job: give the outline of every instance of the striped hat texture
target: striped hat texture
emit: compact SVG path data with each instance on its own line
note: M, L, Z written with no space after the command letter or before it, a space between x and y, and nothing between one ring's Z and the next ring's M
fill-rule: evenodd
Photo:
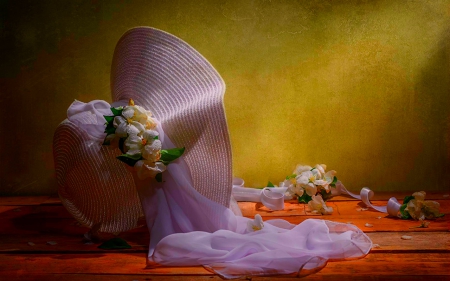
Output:
M137 27L126 32L118 42L114 53L111 71L111 89L113 102L133 99L135 103L151 111L160 122L165 133L177 147L185 147L184 159L189 166L195 190L211 200L228 207L230 203L232 184L231 148L223 103L225 88L223 80L210 63L192 47L175 36L160 30L148 27ZM64 206L82 225L110 233L121 232L136 227L139 219L142 215L142 210L132 175L116 157L121 151L106 146L98 147L89 135L73 123L66 119L58 127L55 133L53 145L59 195Z

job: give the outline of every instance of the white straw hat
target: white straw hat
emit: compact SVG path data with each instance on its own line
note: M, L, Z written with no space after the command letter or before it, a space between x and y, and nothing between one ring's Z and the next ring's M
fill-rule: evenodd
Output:
M207 198L227 207L230 203L232 184L231 148L223 104L225 85L221 77L208 61L189 45L177 37L157 29L146 27L139 27L127 31L118 42L114 54L111 72L111 86L113 102L133 99L135 103L151 111L156 118L161 122L163 130L177 147L186 147L184 158L190 169L195 189ZM142 214L141 207L132 176L122 163L115 158L121 151L103 146L98 150L84 131L70 121L66 120L57 127L54 138L54 153L58 184L58 191L64 205L73 216L85 226L95 227L104 232L120 232L135 227Z

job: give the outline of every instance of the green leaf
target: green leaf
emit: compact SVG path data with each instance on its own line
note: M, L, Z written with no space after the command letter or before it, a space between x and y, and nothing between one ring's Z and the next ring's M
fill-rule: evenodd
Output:
M120 116L122 115L123 107L119 107L117 108L111 107L111 110L115 117L116 116Z
M106 135L114 134L116 130L116 129L113 125L112 123L108 123L106 127L104 132L108 134Z
M305 191L302 196L297 198L298 202L301 203L307 203L313 199L311 198L313 197L309 196Z
M157 140L159 139L159 136L156 136L152 139Z
M288 176L287 175L286 180L289 180L296 177L298 175L295 174L293 174Z
M132 167L136 164L136 162L142 159L143 159L141 154L139 153L137 154L131 155L127 154L123 154L116 157L118 159L123 162Z
M114 118L114 116L105 116L104 114L104 117L108 124L113 122Z
M269 181L267 185L267 187L276 187L273 185L274 184Z
M338 180L336 176L334 176L333 181L332 180L331 184L334 185L336 184Z
M166 165L180 157L184 152L185 150L184 146L183 148L176 148L165 150L161 150L161 156L160 161L164 163Z
M155 178L157 182L162 182L162 173L157 173L159 174L156 174Z
M410 219L411 217L409 213L405 210L407 206L407 204L403 204L400 208L401 219Z
M132 248L126 241L121 238L117 237L116 237L102 243L102 244L97 247L100 249L104 249L108 250L115 249L128 249Z
M407 204L410 200L414 199L414 196L406 196L403 201L403 204Z

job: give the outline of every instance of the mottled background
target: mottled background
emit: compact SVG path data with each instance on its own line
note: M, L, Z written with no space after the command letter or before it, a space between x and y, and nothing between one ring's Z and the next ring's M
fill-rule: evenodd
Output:
M269 180L276 183L290 173L297 163L311 164L324 163L338 171L338 176L352 191L366 185L377 191L410 190L446 191L450 189L450 1L218 1L170 1L58 0L52 1L0 0L0 88L1 146L0 195L56 194L52 155L52 139L55 128L65 117L67 107L75 99L87 102L93 99L110 100L109 77L111 59L116 42L126 30L135 26L153 26L178 36L193 46L215 66L227 84L225 103L233 150L234 175L245 179L248 186L262 186Z

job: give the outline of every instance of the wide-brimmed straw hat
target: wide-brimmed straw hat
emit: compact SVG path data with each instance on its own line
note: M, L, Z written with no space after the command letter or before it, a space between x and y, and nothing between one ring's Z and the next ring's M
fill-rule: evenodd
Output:
M186 148L183 156L190 169L195 189L204 196L218 203L228 207L230 202L232 183L231 148L223 104L225 85L221 77L208 61L187 43L172 35L157 29L146 27L139 27L127 31L121 38L116 47L111 68L111 86L113 102L133 99L135 103L151 111L156 118L161 122L163 130L176 146ZM66 119L58 127L55 133L53 146L59 194L63 204L74 217L83 225L95 228L103 232L120 232L136 227L138 219L142 216L142 210L132 175L116 157L121 151L106 146L98 147L89 135L75 124Z

